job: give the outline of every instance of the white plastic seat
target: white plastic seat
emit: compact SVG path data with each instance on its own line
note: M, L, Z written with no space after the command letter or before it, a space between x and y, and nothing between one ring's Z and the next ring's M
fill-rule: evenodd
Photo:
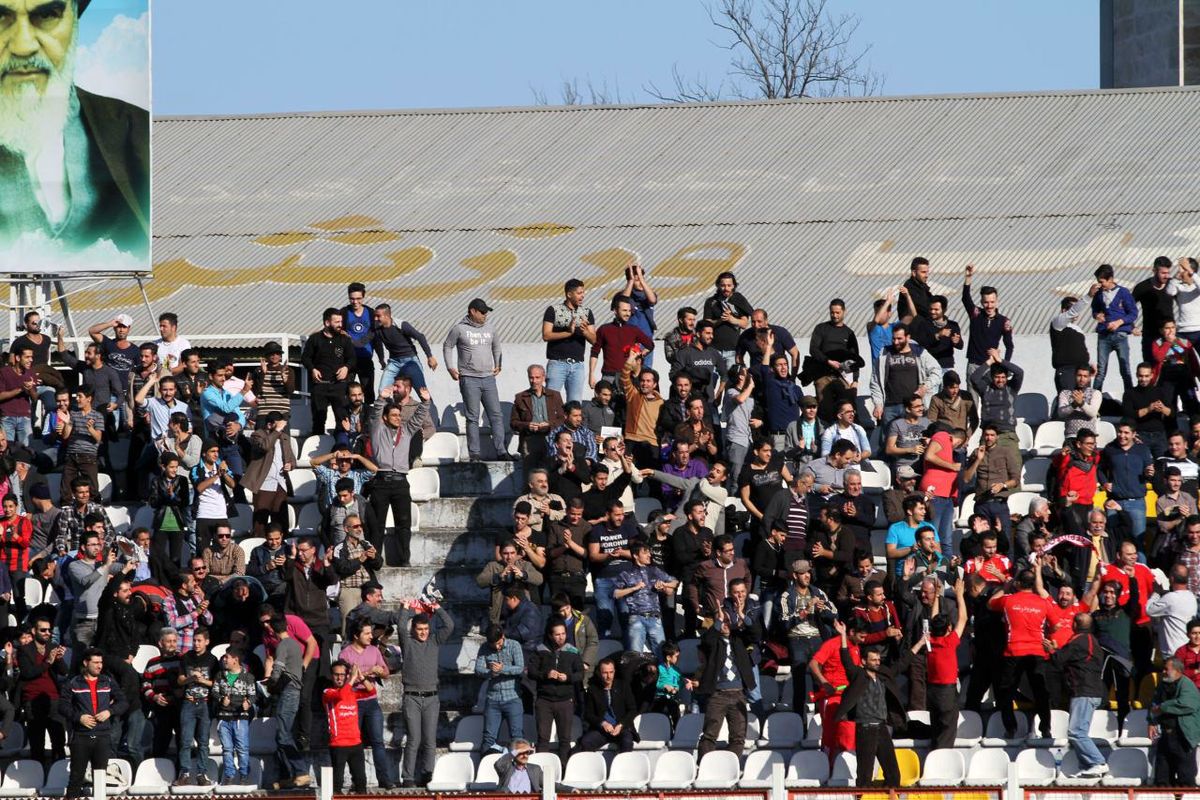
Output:
M819 748L823 734L823 725L822 718L818 715L814 714L809 717L805 736L801 743L801 747L807 749L814 749Z
M1049 456L1063 447L1065 439L1065 422L1058 420L1048 420L1039 424L1035 432L1033 444L1033 449L1037 456Z
M962 496L962 500L958 515L955 522L958 527L966 527L970 518L975 512L975 493L969 493Z
M43 596L42 584L36 579L31 577L23 578L24 586L25 600L27 607L31 608L41 603Z
M1040 721L1036 715L1031 725L1028 745L1035 748L1054 747L1065 747L1068 743L1069 712L1059 709L1051 709L1050 739L1040 737Z
M783 766L786 764L784 755L777 751L763 749L753 751L747 755L745 764L742 771L742 775L738 782L739 787L745 789L758 789L769 788L772 783L773 770L776 764Z
M954 743L954 747L973 747L980 744L983 736L983 726L982 719L976 711L964 710L958 713L956 737Z
M1021 479L1021 491L1039 493L1045 490L1047 477L1051 462L1050 458L1032 458L1027 460L1022 464Z
M705 754L700 761L693 787L697 789L725 789L734 788L741 776L739 758L735 753L725 750L714 750Z
M131 513L129 508L125 506L110 505L106 499L105 504L105 511L115 532L126 536L131 531ZM108 487L111 493L111 479ZM102 473L100 477L105 477Z
M692 751L697 747L702 731L704 719L704 715L696 713L683 714L676 725L674 733L669 744L670 749Z
M144 672L149 661L160 654L159 650L155 645L145 644L140 644L131 665L134 670L140 675Z
M12 762L4 772L3 780L0 784L0 797L34 797L43 785L45 776L43 768L40 762L30 759L21 759Z
M930 752L926 758L921 777L917 781L917 786L960 786L966 776L966 765L961 752L950 749L937 749Z
M213 787L213 794L219 796L244 795L258 792L263 783L263 763L261 758L251 756L249 760L249 773L245 784L236 784L220 785Z
M893 743L896 748L904 748L927 747L931 744L928 739L901 738L894 738ZM923 723L927 727L930 723L931 716L929 711L925 710L921 711L915 710L907 711L907 717L910 722L918 722Z
M431 437L423 442L421 456L422 464L438 464L453 463L459 460L460 444L456 433L444 431L438 431Z
M334 437L324 433L308 436L301 445L300 451L297 455L297 467L311 468L311 458L316 455L320 455L330 452L336 442Z
M803 724L803 719L798 713L792 712L777 711L768 716L764 725L762 737L759 741L759 746L771 749L788 750L793 750L798 748L805 735Z
M601 752L583 752L573 753L568 760L562 780L562 784L570 789L592 791L600 789L604 784L607 778L607 770L605 760Z
M646 713L638 715L635 719L635 729L640 739L634 746L634 750L655 750L666 749L671 738L670 720L666 715L658 713Z
M634 501L635 508L634 512L639 524L647 524L649 515L652 511L662 510L662 504L658 499L649 497L636 497Z
M436 758L432 778L426 788L432 792L462 792L466 791L468 784L474 780L475 768L470 754L466 752L450 752Z
M1021 750L1015 760L1019 785L1026 786L1047 786L1052 784L1058 776L1058 771L1054 756L1049 749L1031 746Z
M206 765L206 774L210 781L210 786L203 786L191 785L171 788L171 795L176 796L208 796L212 794L219 781L221 770L220 763L210 756Z
M543 785L549 786L556 785L561 782L562 765L556 752L538 752L530 755L529 763L539 766L542 770L543 776Z
M61 759L52 764L48 772L39 796L60 797L64 795L69 781L69 760Z
M842 751L835 757L832 770L828 780L828 785L834 787L852 787L856 785L857 765L856 753Z
M1064 753L1055 778L1055 784L1059 786L1094 786L1099 784L1101 776L1089 777L1074 777L1081 769L1077 754L1073 748Z
M479 792L496 791L499 787L499 777L495 767L496 762L502 757L504 753L490 752L483 755L477 768L474 778L470 783L470 790Z
M975 752L967 766L967 772L962 784L966 786L976 786L1007 785L1010 760L1006 751L999 747L992 748L988 747Z
M1096 443L1097 449L1101 449L1116 438L1116 428L1114 424L1107 420L1102 419L1098 421L1095 433L1097 434Z
M789 788L813 788L825 785L830 779L830 767L828 759L824 752L815 750L804 750L794 753L789 761L785 775L785 786Z
M1004 729L1002 717L998 711L989 716L982 744L985 747L996 747L1015 746L1022 743L1029 733L1029 721L1026 715L1020 713L1016 714L1017 725L1014 739L1004 739Z
M254 549L266 543L264 537L248 537L238 542L248 561Z
M605 789L610 790L620 790L633 791L645 789L649 783L651 775L651 767L650 762L645 753L632 751L616 754L609 768L609 776L605 783Z
M1122 748L1131 747L1149 747L1152 743L1149 737L1148 726L1148 709L1134 709L1127 714L1121 734L1117 741Z
M1030 503L1036 498L1040 496L1034 492L1028 492L1022 491L1013 493L1008 497L1007 502L1010 513L1022 515L1028 515Z
M691 787L696 778L696 762L691 752L671 750L660 756L655 765L653 775L649 783L649 789L687 789Z
M1097 710L1092 718L1089 730L1089 737L1106 743L1111 747L1115 745L1121 734L1118 724L1117 712L1109 710Z
M409 470L408 480L412 502L423 502L438 498L440 494L440 479L438 471L431 467L420 467Z
M304 467L298 467L290 471L289 479L293 492L290 502L298 504L315 501L318 486L313 469Z
M1146 753L1142 750L1135 748L1120 748L1113 751L1108 758L1109 773L1101 778L1101 784L1107 786L1131 787L1143 785L1149 781L1150 769Z
M481 744L484 727L484 719L482 715L467 715L459 718L456 725L454 738L449 745L450 752L471 752L477 750Z
M167 758L150 758L139 763L136 770L132 784L126 791L126 795L143 796L154 796L167 794L171 783L176 779L176 769L172 760Z

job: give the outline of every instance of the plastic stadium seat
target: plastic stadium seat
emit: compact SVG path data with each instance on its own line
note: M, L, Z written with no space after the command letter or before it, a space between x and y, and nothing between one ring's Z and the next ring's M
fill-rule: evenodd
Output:
M675 730L669 745L670 749L692 751L697 747L703 728L704 714L690 713L682 716L676 725Z
M649 785L650 789L687 789L691 787L696 777L696 762L691 752L673 751L668 751L657 760Z
M1090 777L1073 777L1081 768L1077 755L1073 748L1064 753L1055 778L1055 784L1059 786L1094 786L1099 784L1100 776Z
M176 779L176 770L173 760L166 758L150 758L139 763L131 787L126 791L126 795L145 796L151 796L164 795L168 793L170 784Z
M214 645L210 651L215 658L220 661L231 645L228 643L221 643L223 644Z
M921 776L921 768L920 759L916 751L909 748L896 748L895 753L900 774L900 786L907 787L916 784ZM882 771L877 762L875 772L876 779L882 779Z
M1015 746L1021 744L1027 737L1030 729L1028 717L1020 712L1016 714L1017 725L1015 738L1010 740L1003 738L1004 730L1001 713L997 712L990 715L982 743L983 747L994 747Z
M130 532L132 525L131 515L129 507L116 505L110 505L106 504L105 509L111 523L115 532L126 536Z
M769 788L772 784L772 778L775 765L785 766L785 756L780 752L768 750L757 750L752 752L747 756L741 778L738 782L738 786L744 789L761 788Z
M236 514L228 520L236 538L239 533L247 533L253 529L253 509L249 504L237 503L234 506ZM207 547L207 542L202 544Z
M238 542L242 549L248 561L254 549L261 545L265 544L265 538L261 537L248 537Z
M1111 747L1115 745L1120 736L1117 713L1115 711L1097 710L1092 717L1089 733L1089 738L1105 742Z
M1055 420L1047 420L1038 426L1034 436L1033 449L1037 456L1049 456L1063 447L1065 436L1065 426L1063 421Z
M832 771L828 780L828 785L835 787L852 787L856 785L857 765L856 755L851 752L840 752L834 760Z
M9 759L18 756L25 746L25 735L23 727L19 723L15 722L9 724L5 730L5 738L0 744L0 758Z
M975 512L975 493L963 494L961 505L956 520L957 527L966 527L970 518Z
M1031 426L1026 423L1018 421L1015 429L1018 439L1018 448L1023 453L1028 453L1034 449L1034 433Z
M43 785L44 779L44 771L40 762L29 759L21 759L12 762L4 772L3 780L0 784L0 797L34 797Z
M650 512L657 510L662 510L662 504L658 499L649 497L639 497L634 499L635 510L634 512L639 524L647 524Z
M785 786L789 788L813 788L822 786L830 781L830 767L828 759L824 752L815 750L803 750L795 753L789 761L785 775Z
M37 579L30 577L24 578L24 588L25 600L27 607L32 608L42 602L43 594L41 583Z
M68 782L69 770L68 772L69 763L67 759L60 759L52 764L48 772L39 796L60 797L64 795Z
M145 527L153 530L153 522L155 511L151 506L144 504L136 507L131 523L133 528L141 527Z
M209 757L206 767L206 773L211 782L210 786L201 786L191 785L183 787L171 787L171 795L196 796L208 796L212 794L216 785L219 781L221 770L220 764L217 760Z
M422 465L453 463L458 460L460 450L458 437L456 433L444 431L439 431L423 442L421 457Z
M1025 461L1022 466L1021 479L1021 490L1031 492L1039 493L1045 490L1047 478L1051 462L1050 458L1032 458Z
M920 786L959 786L966 777L966 764L961 752L950 749L937 749L930 752L926 758L923 776L916 782Z
M684 639L677 642L680 649L680 658L676 668L682 675L691 675L696 673L699 669L699 639Z
M99 489L102 504L108 505L112 502L113 486L113 482L111 477L108 473L100 472L97 476L97 482ZM112 511L111 507L108 511L111 517ZM116 521L112 520L115 528Z
M601 752L577 752L569 757L562 780L562 784L570 789L592 791L601 789L607 778L607 770L605 760ZM687 754L689 761L691 756Z
M1149 747L1151 743L1148 731L1148 709L1136 709L1130 711L1126 716L1121 734L1117 741L1122 748L1129 747Z
M468 784L474 780L475 772L474 764L469 753L459 752L452 752L440 756L436 759L432 777L426 788L432 792L461 792L466 791Z
M622 641L611 639L600 639L598 647L597 663L598 662L614 654L618 655L624 652L624 646Z
M319 530L322 523L322 516L317 503L313 502L298 506L296 513L296 524L292 532L298 535L313 535ZM249 551L246 555L249 559Z
M967 768L967 772L962 784L966 786L978 786L1007 785L1010 760L1005 750L997 747L981 749L974 754Z
M1033 492L1020 491L1010 494L1007 501L1008 507L1011 513L1018 514L1023 516L1028 514L1029 510L1030 502L1040 496Z
M1028 745L1032 747L1065 747L1068 743L1067 739L1069 723L1069 713L1060 709L1051 709L1050 731L1051 735L1049 739L1040 738L1040 722L1036 716L1031 724Z
M983 736L983 724L979 713L971 710L962 710L958 715L956 737L954 743L954 747L973 747L980 744Z
M653 750L666 749L671 737L670 719L665 715L658 713L646 713L638 715L635 719L635 730L640 738L634 745L635 750Z
M1050 400L1044 395L1040 393L1027 392L1018 394L1014 402L1014 409L1017 417L1033 427L1037 427L1050 418Z
M704 755L699 764L693 787L697 789L730 789L736 785L741 776L739 758L735 753L724 750L713 750Z
M322 433L308 436L301 445L300 451L297 455L297 467L311 467L311 460L312 456L324 454L330 452L335 443L335 437Z
M1096 445L1097 449L1101 449L1116 438L1116 429L1113 423L1103 419L1098 421L1096 430L1097 438Z
M250 720L250 751L252 755L267 756L272 756L277 752L276 738L277 722L276 718L258 718Z
M138 648L131 665L138 674L143 674L149 661L160 654L159 650L155 645L145 644L141 644Z
M805 736L801 743L801 747L808 749L815 749L820 747L821 739L823 735L823 725L822 718L818 715L813 714L809 718Z
M890 472L885 469L881 470L876 466L875 471L861 470L860 474L864 491L873 490L877 493L884 491L890 488ZM880 462L871 461L871 465L877 465L882 463Z
M1101 778L1101 784L1105 786L1131 787L1140 786L1149 782L1149 765L1146 753L1140 749L1132 748L1121 748L1113 751L1108 758L1109 773Z
M290 482L293 489L293 495L288 502L295 504L300 504L314 501L316 497L317 485L314 471L310 468L301 468L292 469L289 476Z
M645 789L649 783L651 775L651 764L645 753L639 752L625 752L616 754L609 768L609 776L605 784L605 790L618 790L633 791Z
M540 752L532 754L529 758L529 763L539 766L543 773L543 784L547 786L555 785L561 782L561 776L562 766L557 754L552 752Z
M499 752L490 752L483 755L479 763L474 778L470 783L471 791L485 792L490 791L496 791L499 787L499 777L495 767L496 762L504 755Z
M1036 747L1029 747L1020 751L1015 760L1019 786L1049 786L1058 776L1057 767L1053 753L1049 749Z
M927 739L899 738L894 738L893 743L896 748L928 747L931 742ZM920 711L913 710L907 712L907 717L910 722L918 722L923 723L927 727L930 723L930 712L926 710Z
M48 487L52 497L57 505L62 505L61 488L61 483L62 477L61 473L50 473L44 476L47 482Z
M430 467L418 467L410 470L408 476L411 498L413 502L423 502L438 498L440 494L440 477L437 469Z
M263 783L263 762L261 758L251 757L249 761L249 773L246 784L238 784L221 785L213 787L213 794L219 796L244 795L258 792L260 787Z
M790 750L797 749L804 738L803 718L797 713L777 711L767 716L759 746L771 749Z

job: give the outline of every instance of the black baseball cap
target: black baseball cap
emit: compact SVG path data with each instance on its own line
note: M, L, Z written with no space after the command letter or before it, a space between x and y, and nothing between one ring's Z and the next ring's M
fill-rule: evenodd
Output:
M481 298L474 298L469 304L468 308L482 313L490 313L493 309Z

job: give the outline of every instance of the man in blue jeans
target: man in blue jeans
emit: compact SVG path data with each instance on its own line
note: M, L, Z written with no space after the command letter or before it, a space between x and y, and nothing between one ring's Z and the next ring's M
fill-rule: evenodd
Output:
M0 373L0 412L4 416L0 422L8 441L27 447L32 434L32 404L37 399L38 381L37 376L33 369L33 348L27 345L21 345L13 353L15 364L4 366Z
M655 658L659 660L661 645L666 641L661 614L659 595L672 595L678 587L679 582L651 563L651 551L643 541L635 541L629 548L632 558L632 564L624 568L615 581L614 598L625 602L627 621L624 640L626 650L641 653L648 639Z
M180 771L173 786L207 786L211 783L208 775L210 726L209 699L219 666L217 660L209 650L210 636L208 628L202 626L197 628L193 636L193 647L181 657L180 676L183 681L183 698L180 705L179 752Z
M635 520L626 516L622 500L618 498L609 502L604 522L595 525L586 537L586 546L593 573L593 591L597 615L597 628L601 638L612 638L618 609L624 609L624 601L619 603L615 595L617 577L629 566L632 559L630 544L640 533Z
M497 460L513 460L518 457L508 455L502 412L495 377L502 369L502 351L499 337L488 320L488 316L493 309L480 298L475 298L469 303L467 315L450 329L443 343L443 355L450 377L459 382L465 409L468 454L471 461L481 461L480 434L480 418L481 404L490 421L492 437Z
M1051 652L1052 666L1064 673L1070 699L1069 710L1068 740L1078 759L1081 769L1072 777L1097 778L1109 772L1104 759L1089 734L1093 714L1108 695L1102 676L1105 653L1092 633L1093 623L1090 613L1080 613L1075 616L1073 623L1073 635L1061 648L1050 638L1044 643Z
M1138 547L1139 553L1144 553L1143 541L1146 529L1145 482L1154 476L1153 457L1148 446L1134 441L1134 423L1123 419L1116 427L1116 438L1102 449L1099 470L1106 479L1103 487L1109 498L1116 501L1129 515L1131 523L1131 535Z
M594 317L591 311L583 306L585 291L584 282L573 277L564 284L564 302L547 307L543 315L542 330L542 340L546 342L546 382L549 389L561 393L567 401L582 402L587 382L585 352L587 345L596 341L596 330Z
M496 743L502 719L507 720L511 739L523 738L523 706L519 691L519 680L524 671L524 658L521 648L517 642L506 639L503 628L493 624L487 631L487 642L480 650L475 663L475 675L485 678L484 728L481 749L484 754L504 751Z
M276 646L273 667L268 680L273 695L277 698L275 716L277 722L276 733L278 778L271 787L275 790L308 787L312 781L306 756L297 743L293 730L301 702L301 686L303 674L303 654L300 644L288 634L288 622L282 614L269 620L270 629L280 641Z
M1139 313L1136 302L1128 289L1117 284L1112 266L1104 263L1094 272L1101 289L1093 296L1091 303L1092 315L1097 324L1097 369L1094 386L1099 392L1102 388L1110 355L1116 353L1124 390L1128 391L1134 383L1130 366L1128 337L1132 332Z

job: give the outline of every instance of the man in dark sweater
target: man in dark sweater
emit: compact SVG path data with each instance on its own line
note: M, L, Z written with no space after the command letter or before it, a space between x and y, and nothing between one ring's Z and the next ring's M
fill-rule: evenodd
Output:
M432 621L427 613L417 614L409 603L401 611L397 631L404 662L402 677L404 688L402 711L408 735L402 766L402 788L428 783L434 767L437 722L440 711L438 668L440 647L447 642L454 631L454 621L444 609L438 606L433 609L439 626L435 634L432 628Z
M1125 391L1122 403L1122 413L1126 418L1134 421L1137 436L1150 450L1155 459L1163 456L1167 448L1166 432L1176 427L1176 399L1168 387L1154 384L1154 367L1149 363L1142 362L1136 367L1136 385Z
M1088 733L1094 712L1108 695L1102 676L1105 653L1092 633L1093 621L1089 613L1078 613L1073 620L1073 636L1060 648L1054 639L1046 639L1043 644L1051 653L1051 665L1065 674L1070 700L1070 715L1068 731L1069 744L1076 754L1082 770L1073 777L1089 778L1102 776L1109 771L1104 759Z
M302 364L310 373L310 394L311 416L314 433L324 433L327 412L332 406L338 430L346 415L348 402L347 391L350 375L357 363L353 341L342 330L343 318L340 310L330 307L323 312L323 329L308 337L302 351Z
M829 320L817 325L812 332L809 349L810 356L820 362L820 375L814 379L814 390L819 400L823 397L826 387L846 370L844 363L848 356L859 357L859 350L856 334L845 322L845 302L838 297L829 302ZM856 370L852 375L857 376Z
M317 640L320 654L318 662L303 670L302 701L299 708L297 732L302 750L307 747L310 739L312 715L312 698L319 697L313 690L318 677L328 677L330 663L329 646L332 642L328 598L325 590L339 580L332 567L334 550L329 548L323 561L316 559L317 541L312 537L304 537L295 545L292 557L283 565L286 587L284 609L287 614L293 614L303 620Z
M962 301L969 318L969 338L967 346L968 377L972 376L978 368L987 364L993 351L998 351L1000 344L1004 345L1004 361L1011 361L1013 351L1012 322L998 311L998 291L992 286L983 286L980 291L980 302L982 307L977 307L972 299L971 284L975 267L969 263L965 269L965 277L962 289Z
M544 752L550 752L551 726L558 726L558 755L564 767L571 751L571 736L564 733L571 730L575 707L575 697L582 687L584 672L582 659L577 649L567 644L566 624L561 618L555 617L547 624L544 641L527 661L529 675L536 683L535 715L538 734L537 747Z
M1133 299L1141 306L1141 326L1144 333L1142 337L1142 361L1148 362L1152 361L1151 347L1164 321L1175 318L1176 284L1170 280L1171 258L1164 256L1155 257L1151 276L1137 283L1132 290Z
M929 319L932 293L928 283L930 271L930 262L923 257L918 256L912 259L910 266L910 277L904 282L903 288L908 291L902 292L897 314L901 318L908 316L921 316Z

